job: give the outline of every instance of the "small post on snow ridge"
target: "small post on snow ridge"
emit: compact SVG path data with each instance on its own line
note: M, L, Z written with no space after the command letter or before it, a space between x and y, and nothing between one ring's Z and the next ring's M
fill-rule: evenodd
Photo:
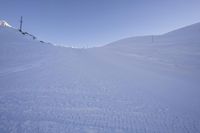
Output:
M20 23L20 27L19 31L22 32L23 21L23 17L21 15Z

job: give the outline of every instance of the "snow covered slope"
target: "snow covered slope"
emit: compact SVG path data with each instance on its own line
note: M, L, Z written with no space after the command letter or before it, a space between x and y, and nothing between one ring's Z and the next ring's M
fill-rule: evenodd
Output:
M18 31L12 28L4 27L0 27L0 133L7 133L81 133L148 133L196 133L200 132L200 75L200 47L199 32L200 24L196 24L191 26L162 35L156 36L135 37L121 40L100 48L81 49L77 49L58 47L37 41L27 35L23 35Z
M200 23L198 23L191 25L171 32L161 35L155 35L139 37L135 37L123 39L112 43L105 46L104 48L107 49L111 50L116 53L123 55L135 57L138 59L146 61L150 61L150 63L158 63L164 65L173 66L181 68L184 68L184 72L188 67L188 71L191 71L190 67L191 68L195 68L191 70L193 70L198 71L200 64L200 60L198 60L200 52Z
M200 41L200 22L180 29L167 33L163 36L166 38L170 38L171 41L177 41L188 42L192 43L190 42L199 43Z

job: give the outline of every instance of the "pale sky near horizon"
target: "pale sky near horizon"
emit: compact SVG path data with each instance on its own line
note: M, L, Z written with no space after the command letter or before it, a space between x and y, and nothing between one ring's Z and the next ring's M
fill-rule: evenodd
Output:
M85 46L90 46L103 45L126 37L156 34L160 34L188 25L198 22L200 22L200 0L0 0L0 18L5 20L14 27L18 27L19 23L19 19L21 15L24 17L24 30L35 35L42 40L60 45L84 47Z

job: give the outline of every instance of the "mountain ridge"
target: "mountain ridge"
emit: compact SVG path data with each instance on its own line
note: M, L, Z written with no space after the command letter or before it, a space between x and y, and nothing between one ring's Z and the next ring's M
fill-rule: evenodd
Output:
M157 35L152 35L138 36L130 37L118 40L110 43L104 46L108 46L117 45L119 43L127 45L129 45L134 44L132 45L139 44L159 44L167 43L175 41L178 43L190 41L195 42L200 42L200 22L198 23L197 23L182 27L163 34Z
M106 46L114 45L117 43L122 43L126 44L130 43L134 44L138 44L157 43L155 42L160 43L172 41L177 41L181 42L185 41L192 40L195 42L200 42L200 22L197 23L182 27L160 35L153 35L137 36L129 37L118 40L105 45L103 45L103 47ZM7 21L2 20L1 22L0 20L1 29L4 28L12 28L14 32L14 30L19 30L15 29L6 22ZM27 35L33 39L30 40L37 38L35 36L26 32L20 32L23 33L25 35ZM45 41L41 41L39 42L43 42Z

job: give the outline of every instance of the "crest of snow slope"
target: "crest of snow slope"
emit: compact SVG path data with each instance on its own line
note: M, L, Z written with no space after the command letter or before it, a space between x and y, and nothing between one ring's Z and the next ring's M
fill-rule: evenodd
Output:
M172 41L179 41L186 42L195 43L199 43L200 41L200 23L198 23L188 26L185 27L174 31L172 31L168 33L164 34L165 39L166 38L168 38Z
M130 44L130 45L135 47L139 46L139 47L147 44L150 45L152 44L153 45L158 43L164 45L162 44L173 43L187 43L185 42L194 43L199 43L200 41L200 23L197 23L186 27L175 30L162 35L154 35L146 36L132 37L120 40L112 43L107 46L117 45L120 44L118 45L126 46ZM137 44L136 46L134 45Z
M112 43L104 47L122 55L132 57L130 56L135 57L139 59L156 63L163 64L171 66L176 66L180 68L192 68L199 69L200 63L198 59L200 54L200 23L198 23L191 25L171 32L161 35L146 36L140 37L134 37L120 40Z
M200 66L199 61L200 52L197 31L198 25L191 25L189 32L186 28L178 32L174 32L154 37L152 42L152 36L130 38L115 42L102 48L78 49L61 48L41 43L22 34L18 31L8 27L0 28L0 128L0 132L5 133L33 133L37 132L46 133L56 133L71 132L85 133L92 132L109 133L118 132L131 133L135 132L142 133L195 133L200 131L200 100L199 96L200 76L199 70ZM182 38L187 34L192 36L185 41L174 37Z

